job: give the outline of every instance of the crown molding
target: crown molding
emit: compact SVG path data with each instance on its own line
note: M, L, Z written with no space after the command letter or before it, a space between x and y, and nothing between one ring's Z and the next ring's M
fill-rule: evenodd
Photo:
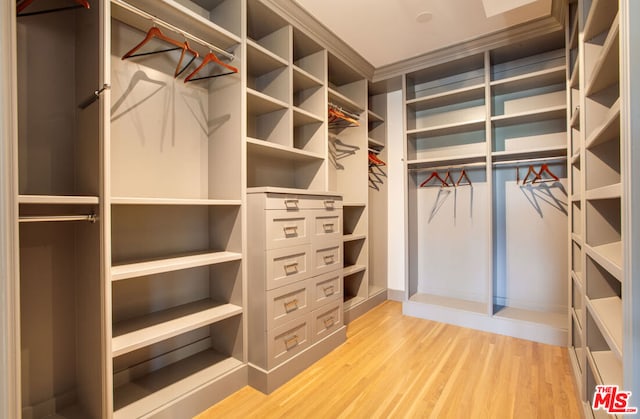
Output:
M261 0L262 2L303 32L325 48L332 54L347 64L367 79L371 80L374 75L374 66L370 63L355 50L324 25L318 21L304 9L299 6L296 2L289 0Z
M442 48L431 52L384 66L376 68L372 81L376 82L399 76L403 74L468 56L503 46L515 43L561 30L563 26L556 16L551 15L542 18L493 33L451 46ZM562 8L558 12L562 17ZM562 3L560 0L553 3Z

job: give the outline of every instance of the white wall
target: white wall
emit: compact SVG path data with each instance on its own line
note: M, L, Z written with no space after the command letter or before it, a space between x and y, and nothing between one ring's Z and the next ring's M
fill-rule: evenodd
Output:
M387 141L388 187L388 285L392 299L395 291L405 291L406 266L405 213L405 190L406 186L405 173L405 166L403 158L404 151L403 120L403 105L402 90L388 93L387 102Z

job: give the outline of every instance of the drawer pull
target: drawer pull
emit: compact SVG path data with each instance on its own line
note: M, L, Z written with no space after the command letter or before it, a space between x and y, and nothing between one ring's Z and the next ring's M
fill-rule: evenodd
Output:
M335 208L335 200L325 200L324 203L326 208L331 208L331 209Z
M323 288L323 290L325 294L325 296L329 296L334 294L335 293L335 289L333 285L331 285Z
M289 338L284 341L286 349L288 350L298 345L299 341L299 339L297 335L295 335Z
M324 222L323 227L325 231L326 232L334 232L334 223L325 223Z
M287 275L291 274L298 273L298 269L299 263L297 262L292 262L294 263L285 264L284 267L285 272Z
M325 327L328 328L334 325L335 324L335 320L334 316L331 316L324 319L323 320Z
M293 299L292 301L286 302L284 304L285 311L288 313L297 309L298 309L298 299Z
M298 209L298 204L299 200L297 199L286 199L284 202L286 208L289 209Z
M332 254L328 255L323 256L325 264L333 264L335 260L335 256Z
M298 226L286 226L283 228L285 235L286 236L297 236L298 234Z

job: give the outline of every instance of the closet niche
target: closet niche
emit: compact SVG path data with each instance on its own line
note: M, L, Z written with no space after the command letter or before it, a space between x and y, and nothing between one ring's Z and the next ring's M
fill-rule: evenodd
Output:
M93 101L94 93L101 85L99 66L100 4L96 0L90 9L80 7L66 8L73 2L51 1L18 7L17 29L18 119L18 144L20 296L20 340L22 417L26 419L47 417L98 418L103 416L103 356L101 273L100 165L101 149L100 103Z
M113 417L126 418L158 414L178 416L195 415L246 381L244 323L242 218L243 172L242 122L241 1L182 1L112 0L111 5L111 88L109 166L110 246L107 250L111 337L109 361Z

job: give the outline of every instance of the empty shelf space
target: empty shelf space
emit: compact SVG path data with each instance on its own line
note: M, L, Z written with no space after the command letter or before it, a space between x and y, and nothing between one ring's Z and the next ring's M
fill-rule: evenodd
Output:
M455 123L411 130L407 130L408 137L412 138L432 136L456 134L473 131L483 130L485 127L485 119L476 119L474 120L466 121Z
M366 207L367 204L366 203L358 202L343 202L343 207Z
M611 385L617 385L621 386L623 383L622 378L623 380L622 366L620 361L612 351L589 351L595 367L600 377L602 384Z
M380 149L385 147L385 145L384 143L372 138L368 138L368 144L376 148L380 148Z
M111 205L190 205L213 206L237 206L241 205L241 200L226 200L204 199L183 199L161 198L129 197L111 197Z
M612 26L612 24L618 11L617 7L617 3L613 4L608 0L593 0L586 20L583 32L585 41L587 41Z
M288 64L285 60L257 43L251 39L247 39L247 64L253 73L265 74L276 69L287 66Z
M566 325L567 317L565 313L529 310L511 307L502 307L494 313L494 317L533 323L544 325L561 330L566 330Z
M492 116L491 120L495 127L499 127L537 122L555 119L562 119L566 118L566 105L556 106L533 111L525 112L509 115Z
M137 0L134 4L146 12L178 28L187 28L191 34L224 50L228 50L241 42L240 38L235 34L211 21L173 0ZM149 29L150 21L145 17L130 10L132 8L126 3L119 0L111 0L111 13L112 17L133 27L145 32Z
M18 204L57 205L92 205L99 204L99 198L96 196L67 196L45 195L18 195Z
M620 358L622 353L622 300L617 297L604 298L589 300L587 302L589 310L601 333L609 345L612 351Z
M366 270L366 265L352 265L350 266L345 266L343 269L343 277L346 277Z
M147 315L143 317L117 323L113 326L112 355L115 357L161 341L242 313L242 307L231 304L219 303L209 300L202 300Z
M586 95L590 96L605 88L614 84L619 80L619 28L616 20L609 33L602 47L600 54L594 66L591 77L588 81L586 89Z
M366 239L366 234L345 234L343 237L343 242L347 242Z
M194 355L155 371L137 380L125 384L114 389L114 419L124 419L136 417L141 417L165 404L169 401L187 392L197 388L224 374L241 367L243 363L239 360L219 353L210 349Z
M247 148L248 152L257 155L268 157L274 157L285 158L297 161L314 161L323 160L324 156L319 154L306 151L258 139L251 138L247 138Z
M616 184L610 185L586 191L586 199L590 200L607 199L620 198L622 194L622 186L620 182Z
M486 163L486 154L472 154L472 155L449 157L434 158L430 159L409 160L407 163L410 169L417 169L449 165L460 165L480 163Z
M566 76L566 66L557 66L555 67L533 72L526 74L491 82L491 86L494 94L502 94L526 90L557 84L564 83Z
M488 305L482 302L472 301L449 297L435 295L431 294L417 293L410 297L409 301L420 303L438 306L460 310L472 312L485 315L488 313Z
M248 105L251 109L253 114L264 114L284 109L288 109L289 106L286 103L250 88L247 88L247 99Z
M322 123L323 121L322 117L316 115L310 112L305 110L298 107L293 107L293 121L294 127L316 123Z
M360 113L364 111L364 107L336 90L330 87L329 86L328 91L329 102L335 105L343 107L350 111L357 113Z
M622 280L623 276L622 269L622 242L611 243L592 247L588 245L585 245L585 249L588 255L596 261L618 280Z
M368 118L368 122L371 123L380 123L384 122L384 118L373 111L372 110L368 110L367 112Z
M559 158L566 157L567 151L566 145L561 147L547 147L538 149L511 151L502 151L492 152L492 160L495 162L503 162L513 160L517 160L537 158L551 158L555 157Z
M620 99L618 99L608 112L602 125L596 129L590 134L586 141L586 148L592 148L608 141L619 140L620 132Z
M439 93L406 101L407 108L414 110L442 107L447 105L471 101L484 98L485 94L485 84L483 83L472 86L465 87L446 92Z
M343 305L344 311L347 311L352 308L359 304L367 300L364 297L356 296L349 297L345 296L345 299Z
M221 252L203 253L170 258L132 263L113 266L111 269L111 280L115 281L173 271L192 268L201 266L217 264L231 261L240 260L243 256L239 253L223 251Z
M317 87L321 87L323 84L322 80L319 79L301 68L297 66L293 65L293 85L294 91L298 91L303 90L310 88Z
M369 297L373 297L386 291L388 289L387 288L380 286L375 285L370 283L368 287L369 295Z

